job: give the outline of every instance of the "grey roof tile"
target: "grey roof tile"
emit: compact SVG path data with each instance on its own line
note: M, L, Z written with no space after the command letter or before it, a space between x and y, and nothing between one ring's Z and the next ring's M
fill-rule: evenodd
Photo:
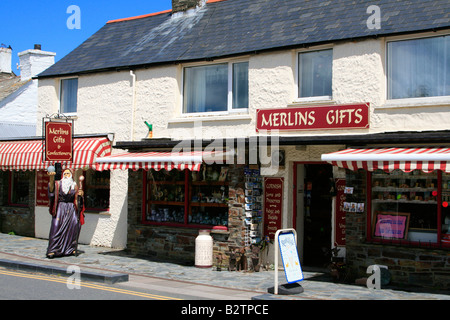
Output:
M450 27L450 1L446 0L387 0L371 1L335 0L331 1L315 0L226 0L218 2L208 3L194 14L173 18L169 12L147 17L119 22L108 23L86 41L39 76L46 77L142 66L155 64L181 62L243 54L260 51L373 36L383 36L401 33L411 33ZM366 22L370 15L366 10L373 3L381 8L381 30L367 29Z

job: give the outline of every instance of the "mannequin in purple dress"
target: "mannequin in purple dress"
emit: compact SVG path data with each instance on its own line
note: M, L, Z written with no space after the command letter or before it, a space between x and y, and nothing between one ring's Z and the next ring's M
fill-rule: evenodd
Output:
M52 219L49 237L49 242L47 250L47 257L50 258L70 255L76 253L78 237L81 226L78 216L79 216L77 205L77 196L83 196L83 191L78 189L77 185L73 179L73 173L71 169L65 169L61 180L55 182L55 172L49 172L50 179L49 186L50 212Z

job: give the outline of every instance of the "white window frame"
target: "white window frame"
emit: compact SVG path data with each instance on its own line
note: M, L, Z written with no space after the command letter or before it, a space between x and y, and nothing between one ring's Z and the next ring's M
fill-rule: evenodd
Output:
M432 33L424 33L407 36L395 36L385 40L384 60L385 88L385 101L386 101L384 106L377 107L377 109L392 108L407 108L416 107L439 106L450 106L450 95L444 96L418 97L395 99L389 99L389 94L388 63L388 43L409 40L414 40L430 38L435 37L446 36L450 36L450 33L447 31L437 31Z
M69 117L73 117L77 116L78 108L78 94L79 82L79 78L77 77L65 77L59 79L59 95L58 104L59 102L58 111L59 113ZM62 112L62 92L63 86L62 84L63 80L70 80L72 79L76 79L78 80L77 93L77 112L73 112L65 113Z
M223 115L238 114L248 114L249 106L246 108L237 108L233 109L233 65L236 64L245 62L249 63L249 59L238 59L236 60L220 61L216 61L209 63L199 63L185 64L182 66L181 87L181 100L180 113L182 117L188 117L211 116ZM200 112L196 112L188 113L184 112L184 98L185 96L184 89L185 69L191 67L199 67L217 65L226 63L228 66L228 83L227 106L227 111Z
M328 50L332 50L332 67L333 69L334 56L334 46L330 45L326 45L322 46L319 46L302 50L298 50L294 51L295 55L294 62L295 60L295 90L296 90L294 102L298 103L307 102L318 102L325 101L329 102L333 100L333 96L331 95L322 96L306 97L299 97L300 87L300 65L299 60L300 54L311 52ZM332 71L332 91L333 89L333 70Z

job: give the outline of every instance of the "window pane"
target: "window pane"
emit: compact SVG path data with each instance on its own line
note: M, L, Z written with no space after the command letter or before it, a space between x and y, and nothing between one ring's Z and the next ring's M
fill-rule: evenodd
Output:
M29 178L27 172L11 172L11 190L10 188L11 195L10 200L11 198L11 204L18 205L28 205L29 195Z
M443 37L439 37L391 42L388 43L388 99L394 99L437 96L450 95L450 35Z
M89 170L86 172L85 197L85 207L90 210L106 210L109 208L110 190L110 171L95 171Z
M332 96L332 50L321 50L323 51L318 51L303 53L299 54L299 97Z
M442 173L442 197L441 202L442 208L441 206L442 226L442 238L441 240L443 244L450 245L450 188L450 173Z
M248 108L248 62L244 62L242 63L237 63L233 64L233 109L240 108Z
M226 111L227 109L228 81L228 64L218 64L220 65L215 65L185 68L184 83L184 113Z
M77 113L77 97L78 83L78 79L66 79L61 81L61 113Z
M425 173L419 170L415 170L409 173L396 170L391 173L387 173L382 171L375 171L372 176L372 205L373 237L384 239L408 240L416 242L428 243L429 242L436 243L437 237L437 202L438 178L436 172L430 173ZM391 222L397 219L399 219L395 222Z

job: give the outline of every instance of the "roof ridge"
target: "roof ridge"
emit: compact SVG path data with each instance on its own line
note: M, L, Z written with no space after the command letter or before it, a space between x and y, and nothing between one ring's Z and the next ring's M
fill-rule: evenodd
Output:
M172 12L171 8L170 10L166 10L154 13L153 13L142 15L132 17L117 19L108 21L107 24L119 22L135 20L144 18L158 15Z
M107 24L119 22L135 20L149 17L158 15L172 12L171 8L170 10L166 10L154 13L147 14L124 18L116 19L111 20L107 21ZM227 0L207 0L206 3L206 4L211 3L221 2Z

